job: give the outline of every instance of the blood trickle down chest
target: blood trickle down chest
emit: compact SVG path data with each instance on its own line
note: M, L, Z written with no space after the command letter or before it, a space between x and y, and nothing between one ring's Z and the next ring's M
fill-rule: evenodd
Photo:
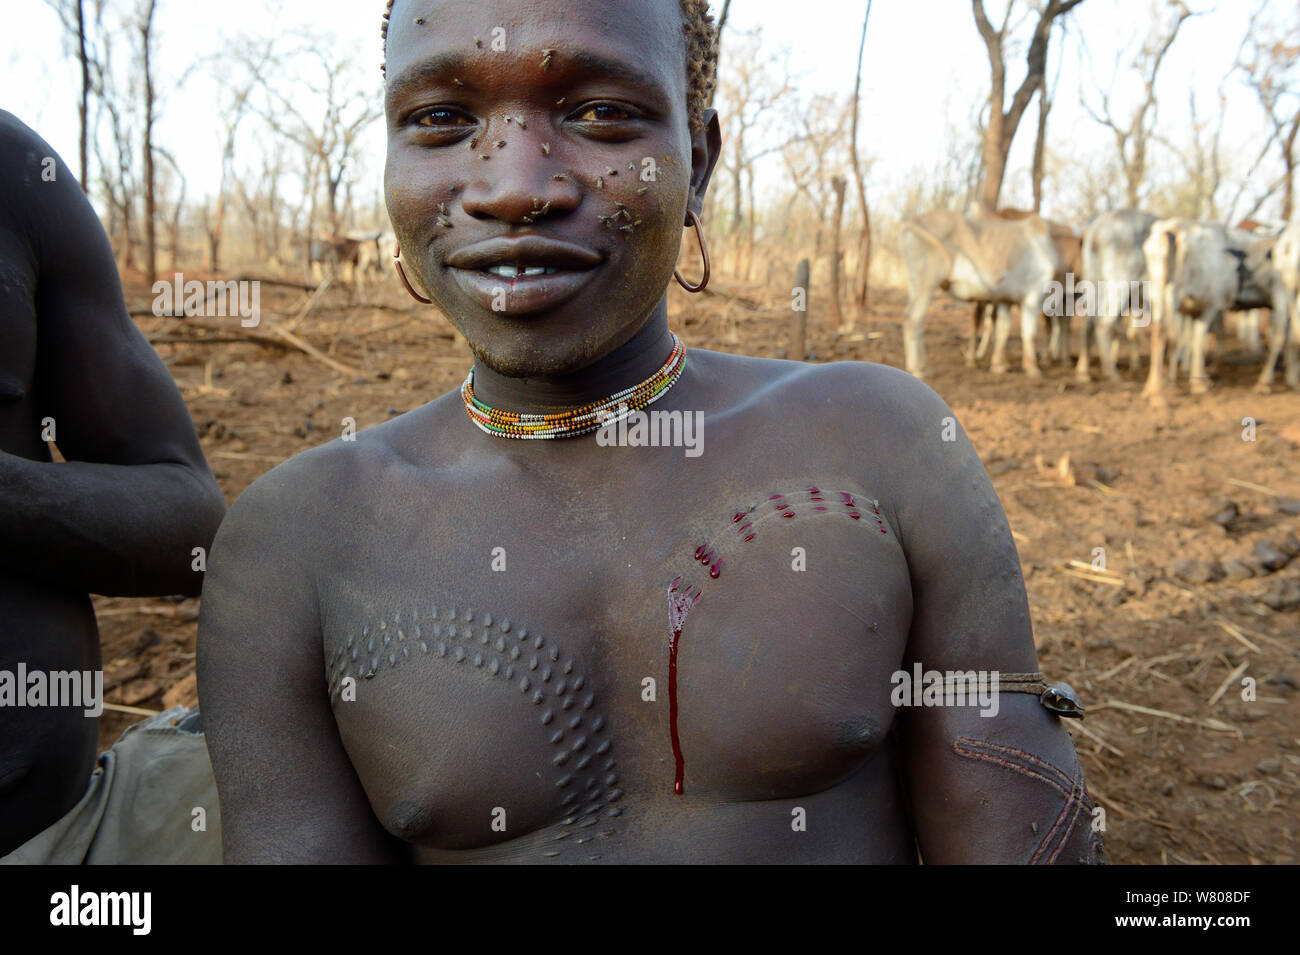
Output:
M702 592L689 587L678 592L682 577L677 577L669 587L668 596L670 629L671 633L669 647L669 680L670 732L675 764L674 792L679 795L683 793L684 763L678 729L677 672L678 651L682 628L689 612L700 599Z

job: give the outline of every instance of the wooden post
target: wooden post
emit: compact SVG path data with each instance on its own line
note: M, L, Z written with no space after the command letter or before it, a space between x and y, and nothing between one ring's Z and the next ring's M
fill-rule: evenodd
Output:
M800 260L796 268L792 298L792 306L793 310L789 352L789 358L798 361L804 360L807 354L806 345L807 311L810 277L810 260L806 257Z

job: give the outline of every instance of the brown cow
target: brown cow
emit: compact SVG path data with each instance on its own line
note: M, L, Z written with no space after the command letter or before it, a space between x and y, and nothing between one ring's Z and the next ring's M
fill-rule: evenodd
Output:
M1051 241L1056 253L1058 269L1055 280L1065 285L1068 275L1079 277L1082 273L1082 239L1070 226L1054 220L1042 219L1048 226ZM967 356L967 365L973 367L977 359L983 357L987 350L992 329L992 309L982 302L976 304L974 309L970 351ZM1045 315L1051 328L1047 352L1052 363L1070 360L1069 335L1070 317L1067 312L1057 315ZM977 206L974 215L989 215L1008 221L1019 221L1037 215L1030 210L1004 208L992 213ZM983 325L978 347L974 341Z

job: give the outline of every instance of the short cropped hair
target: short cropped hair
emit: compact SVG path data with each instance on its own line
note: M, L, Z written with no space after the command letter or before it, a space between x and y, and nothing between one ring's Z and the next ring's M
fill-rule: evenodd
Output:
M716 84L717 64L717 34L713 18L709 12L708 0L679 0L682 16L686 50L687 109L690 128L693 135L704 126L704 112L711 105ZM381 70L386 78L386 42L394 0L387 0L381 27L385 57Z

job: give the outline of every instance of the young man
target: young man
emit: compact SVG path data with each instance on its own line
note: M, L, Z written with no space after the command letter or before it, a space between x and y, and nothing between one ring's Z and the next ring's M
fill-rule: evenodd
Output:
M203 576L192 569L194 547L208 548L225 511L224 499L202 454L190 417L169 373L127 314L114 258L107 237L72 172L40 137L9 113L0 111L0 455L0 681L9 681L0 691L0 858L7 855L62 819L87 797L95 761L99 724L92 703L70 705L52 692L75 673L83 690L101 666L97 627L89 595L197 594ZM27 847L23 860L78 861L74 838L51 834L44 848ZM53 463L47 439L55 442L66 462ZM76 825L90 840L94 825Z
M802 364L681 349L668 327L666 301L683 225L697 217L721 145L717 117L707 106L714 68L712 26L700 0L566 0L562 2L396 0L386 21L387 202L413 294L433 300L466 337L476 360L466 387L372 430L300 455L259 480L234 506L218 537L204 593L199 678L229 861L917 861L1090 861L1098 856L1074 750L1056 718L1027 693L1000 694L996 715L972 706L897 709L890 701L897 670L1034 671L1035 657L1019 561L1003 513L977 456L964 436L942 440L951 412L929 388L896 369L855 363ZM619 432L599 413L648 405L704 427L691 447L610 446Z

